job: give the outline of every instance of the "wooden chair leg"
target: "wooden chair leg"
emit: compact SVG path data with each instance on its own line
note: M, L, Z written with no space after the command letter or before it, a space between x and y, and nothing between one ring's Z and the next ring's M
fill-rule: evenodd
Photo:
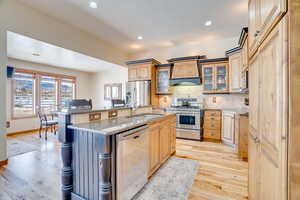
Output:
M42 125L40 125L39 134L40 139L41 137Z
M46 126L45 135L45 140L47 140L47 136L48 126Z

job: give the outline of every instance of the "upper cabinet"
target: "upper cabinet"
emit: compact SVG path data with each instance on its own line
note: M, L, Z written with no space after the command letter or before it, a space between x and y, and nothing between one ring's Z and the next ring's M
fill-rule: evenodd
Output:
M155 77L155 69L154 69L156 64L160 64L159 62L154 59L146 59L144 60L130 61L126 63L128 66L128 81L139 81L152 80L152 76L154 75Z
M130 66L129 65L128 72L128 80L131 81L138 81L147 80L151 80L151 69L152 69L151 65L147 64L142 64L144 65Z
M229 56L229 91L232 93L237 93L241 92L241 76L242 60L240 51L235 53Z
M230 92L234 93L235 92L241 92L241 68L242 66L241 53L237 53L229 57L229 74L230 72L229 84Z
M249 43L250 57L254 54L258 47L262 42L267 35L272 29L279 21L283 15L287 10L287 0L250 0L249 3L249 39Z
M169 85L171 73L172 64L164 64L162 65L157 65L156 76L156 83L157 81L156 92L158 94L170 94Z
M240 85L242 92L247 93L248 93L248 74L249 76L248 69L248 61L249 57L248 52L248 28L246 27L242 29L242 32L239 40L239 44L241 49L241 66L240 77L241 75L240 81L241 81Z
M228 58L220 58L218 59L211 59L201 60L200 59L199 64L202 69L203 89L203 93L228 93Z
M128 66L128 81L151 81L151 105L155 106L159 106L159 98L157 94L156 96L156 84L157 86L156 79L156 65L162 64L160 62L152 58L148 59L131 61L125 62Z

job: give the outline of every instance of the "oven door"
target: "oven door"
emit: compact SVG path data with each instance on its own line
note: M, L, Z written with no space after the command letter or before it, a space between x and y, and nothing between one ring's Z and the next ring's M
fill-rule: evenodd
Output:
M196 117L193 115L188 115L180 114L179 117L179 124L182 125L187 125L194 126L196 123Z
M196 130L200 129L200 123L199 125L200 116L196 115L198 114L188 113L179 113L175 116L177 116L177 128L182 129L189 129Z

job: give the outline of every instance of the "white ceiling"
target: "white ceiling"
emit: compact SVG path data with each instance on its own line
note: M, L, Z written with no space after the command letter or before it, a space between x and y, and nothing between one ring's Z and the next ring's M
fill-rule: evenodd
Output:
M242 27L247 25L247 4L248 0L93 0L98 2L98 9L92 9L88 6L89 0L18 0L40 10L47 14L56 17L87 31L129 52L134 52L148 49L156 47L162 47L188 43L196 41L206 37L212 36L217 39L221 39L239 36ZM208 20L212 20L212 26L207 27L203 24ZM144 40L138 41L136 36L143 36Z
M79 53L66 49L37 40L21 35L11 32L7 32L7 53L8 57L32 62L45 64L60 67L72 69L89 72L98 72L120 68L124 67L114 64L98 59ZM34 54L39 54L39 56L32 55Z

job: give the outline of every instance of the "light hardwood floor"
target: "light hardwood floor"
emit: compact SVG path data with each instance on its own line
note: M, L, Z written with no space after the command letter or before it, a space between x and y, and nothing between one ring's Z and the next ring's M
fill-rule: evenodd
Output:
M177 140L177 151L175 156L199 161L199 169L189 196L189 200L242 200L247 199L247 179L248 167L247 163L239 160L236 154L231 148L221 144L205 142L199 142L184 140ZM61 167L60 150L60 145L57 141L56 137L51 135L46 143L43 139L39 142L40 150L16 156L9 159L9 164L5 167L0 167L0 200L53 200L60 199L60 171ZM8 139L12 139L21 138L29 142L36 142L37 140L28 139L31 137L39 137L36 132L31 134L27 134L9 137Z
M189 200L243 200L248 199L248 163L240 160L232 148L220 143L202 142L183 140L177 140L176 151L176 156L179 157L197 160L199 163L199 169L191 191L189 196Z

